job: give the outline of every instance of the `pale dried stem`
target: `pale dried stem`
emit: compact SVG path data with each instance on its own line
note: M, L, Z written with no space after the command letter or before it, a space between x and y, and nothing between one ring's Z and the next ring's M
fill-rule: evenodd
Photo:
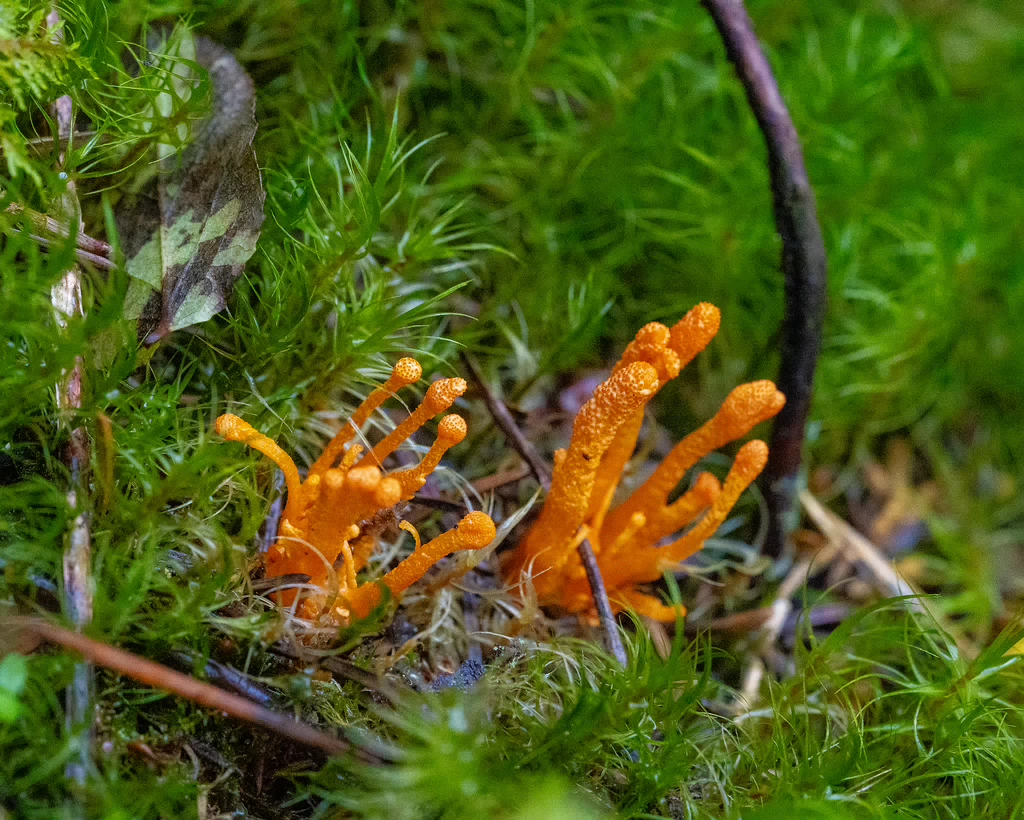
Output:
M74 516L63 559L64 608L71 622L79 632L92 621L93 599L90 567L91 561L90 514L88 509L90 442L86 429L80 426L72 429L62 457L69 472L69 487L66 498ZM76 665L73 680L66 693L66 719L71 732L82 731L80 754L69 760L66 769L67 778L83 784L89 764L92 702L92 667L87 661ZM70 318L84 315L80 270L73 264L51 291L51 301L55 309L58 327L64 331ZM71 370L63 374L56 387L56 400L62 424L68 425L82 406L83 360L78 356ZM55 218L70 230L79 235L82 225L74 183L69 180L64 197L54 204L59 211ZM73 132L73 110L71 98L65 94L53 103L58 138L63 146ZM62 38L60 13L54 8L47 17L47 28L56 43ZM60 168L66 164L66 152L62 148L58 160Z
M886 598L905 598L911 609L926 616L954 638L962 650L971 653L971 649L955 631L941 612L937 610L915 585L901 576L881 550L848 523L822 505L810 492L803 490L798 495L801 504L813 522L828 540L827 545L814 556L800 560L793 566L780 587L761 632L751 664L745 671L737 701L738 709L743 717L757 706L765 670L764 654L776 643L783 626L792 611L792 597L810 575L812 568L821 569L837 557L846 558L867 570L876 590Z
M822 505L809 491L804 490L799 493L800 502L810 518L825 536L835 543L844 555L865 568L869 573L878 592L884 596L905 598L912 610L925 615L954 639L961 650L973 655L977 651L965 641L963 636L933 604L917 586L901 576L889 558L884 555L880 549L848 523Z
M762 627L752 662L745 672L737 701L737 708L742 712L748 712L759 703L760 691L766 668L764 656L775 644L793 609L792 598L800 588L811 577L812 569L821 570L830 563L838 551L838 546L831 542L814 555L802 558L790 569L776 593L776 597L769 609L769 614Z

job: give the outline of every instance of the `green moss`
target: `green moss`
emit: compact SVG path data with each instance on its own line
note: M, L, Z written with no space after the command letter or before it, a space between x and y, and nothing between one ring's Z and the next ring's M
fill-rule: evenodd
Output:
M88 377L79 422L92 434L93 635L165 662L175 649L228 662L263 681L275 707L371 741L395 758L390 766L332 762L103 672L97 676L96 745L83 787L64 779L82 727L65 728L61 690L72 678L72 658L43 648L29 657L27 681L0 722L0 807L27 816L179 817L247 808L252 816L513 817L1011 816L1020 809L1021 674L994 649L970 665L947 636L896 607L861 611L823 642L798 642L789 676L767 686L765 705L737 720L721 716L744 664L744 642L677 644L663 661L642 627L632 635L630 668L621 671L591 643L514 641L473 691L411 696L396 710L372 701L359 685L316 680L267 650L278 621L249 591L255 539L273 500L273 478L263 461L210 435L214 417L238 411L303 460L396 358L413 351L431 372L454 374L458 344L471 349L522 408L535 407L581 368L610 361L644 321L673 320L700 299L722 306L723 334L656 409L661 420L679 431L706 417L738 379L774 374L781 285L762 141L710 22L698 4L467 0L446 3L168 2L64 3L65 46L47 42L39 9L25 2L0 16L0 331L0 597L24 611L52 611L59 602L63 542L71 518L54 382L82 356ZM1019 410L1024 352L1019 113L1024 104L1024 19L1016 3L831 3L764 0L749 3L803 138L829 251L831 303L814 412L812 462L848 471L893 431L910 436L948 499L919 554L942 580L941 609L981 636L1005 608L1004 559L1019 542L1024 513L1013 486L1024 452ZM49 102L70 93L83 131L67 157L88 234L117 242L113 216L122 194L151 175L150 156L210 104L204 86L176 97L170 118L153 115L171 79L146 59L147 31L178 20L232 48L257 84L257 149L268 197L264 232L225 313L148 351L123 316L127 276L85 272L86 316L59 330L49 294L74 257L70 245L43 252L11 202L44 212L67 196L67 181L56 172ZM439 630L400 665L411 681L442 668L467 642L463 621L418 602L415 616ZM495 473L506 450L480 414L457 461L467 477ZM368 638L355 656L367 668L385 639Z

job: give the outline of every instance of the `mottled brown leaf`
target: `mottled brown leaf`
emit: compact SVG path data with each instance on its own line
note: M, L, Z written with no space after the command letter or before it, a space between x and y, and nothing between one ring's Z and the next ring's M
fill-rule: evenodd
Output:
M194 126L191 141L180 154L161 145L160 172L141 195L123 199L116 214L128 272L133 277L125 305L125 316L140 319L140 332L151 344L175 330L202 322L223 309L232 286L253 253L264 217L264 191L252 144L256 129L253 81L227 49L202 37L178 42L171 69L175 85L193 82L195 72L188 58L208 72L212 91L210 114Z

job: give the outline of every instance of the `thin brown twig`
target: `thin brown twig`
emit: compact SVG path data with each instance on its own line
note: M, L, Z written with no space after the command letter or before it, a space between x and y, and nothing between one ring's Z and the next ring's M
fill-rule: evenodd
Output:
M628 658L623 644L614 613L611 606L595 554L588 539L583 539L578 549L579 554L587 575L600 622L605 635L608 650L624 669L628 665Z
M268 707L272 702L272 696L264 687L242 672L227 664L223 664L212 658L207 658L203 664L203 673L207 680L222 689L228 689L251 701ZM168 660L183 671L195 668L197 661L196 653L180 650L169 653Z
M495 422L525 463L529 465L536 478L547 493L551 488L551 470L519 428L507 407L486 382L478 365L470 355L463 354L463 360L480 389ZM587 575L595 605L608 649L620 664L625 667L628 661L615 616L611 606L596 557L588 540L584 539L578 548L578 553Z
M52 151L54 147L58 142L53 136L39 136L27 140L26 145L33 149L39 154ZM79 130L65 138L60 140L58 147L59 151L65 149L70 139L76 139L87 140L97 136L98 131L92 130Z
M313 663L332 674L357 683L396 706L400 704L406 691L398 685L356 665L346 659L331 655L308 658L284 641L280 641L269 648L272 653L295 661Z
M78 653L92 663L115 671L138 682L187 699L202 706L224 713L233 718L256 725L307 746L319 749L331 755L342 755L353 749L352 744L285 715L269 710L239 695L228 692L150 660L39 619L15 617L0 620L2 628L31 633L42 639Z
M77 247L74 252L75 256L77 262L91 265L100 270L109 271L117 269L117 264L108 258ZM30 238L37 242L43 249L49 249L55 242L55 240L35 234L29 234Z
M420 493L408 502L412 505L417 505L444 512L448 512L463 516L469 511L463 503L444 498L431 496Z
M266 577L251 581L250 586L251 591L255 594L262 595L268 595L291 587L291 585L301 585L308 584L311 579L311 575L300 573L293 573L271 577Z
M285 482L284 473L278 469L275 473L272 492L274 498L267 515L260 529L258 537L259 555L267 553L276 541L285 502Z
M827 260L813 192L806 169L799 137L742 0L701 0L721 35L727 55L738 75L766 143L777 231L781 237L785 300L778 387L786 395L786 405L774 420L769 460L761 480L769 507L769 529L764 552L776 557L784 552L788 536L797 524L796 496L806 427L812 397L814 374L820 350L827 294Z
M494 392L487 383L477 362L465 352L462 357L473 378L478 385L488 408L496 424L522 459L528 464L535 477L547 493L551 488L551 470L519 428L507 406Z
M29 227L29 236L43 248L48 249L56 244L62 245L72 234L71 226L49 216L25 207L19 203L13 203L4 209L4 213L23 216ZM109 244L77 230L75 234L75 257L78 262L89 264L99 269L107 271L117 269L117 265L111 258L113 251ZM69 182L69 196L73 196L74 190L73 182ZM11 227L12 232L20 232L21 228ZM60 159L63 164L66 155L62 153Z
M529 465L524 462L511 469L472 481L472 488L481 495L521 481L533 472Z
M55 239L68 239L72 233L71 225L17 203L12 203L5 208L5 212L14 215L23 215L30 225L33 232L44 236L33 236L36 240L48 241ZM80 230L75 230L75 242L78 249L97 255L109 258L112 252L112 248L108 243L94 238L84 233ZM65 154L61 153L60 160L63 165ZM62 97L61 100L68 100L71 98Z

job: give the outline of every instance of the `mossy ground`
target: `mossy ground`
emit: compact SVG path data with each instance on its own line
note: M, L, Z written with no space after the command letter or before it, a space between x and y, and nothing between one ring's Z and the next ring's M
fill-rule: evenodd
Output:
M125 274L86 275L86 318L58 331L49 292L71 260L68 248L42 252L14 214L0 212L0 596L23 612L59 607L62 551L70 519L54 383L83 354L88 388L78 420L92 433L93 636L168 663L186 652L197 675L211 657L251 674L279 707L383 745L398 759L392 766L330 761L101 671L97 673L94 743L84 786L63 776L83 734L65 728L61 698L74 658L43 650L0 674L0 729L0 805L14 816L494 817L1010 817L1024 811L1017 783L1024 759L1024 679L1003 653L1012 642L1021 582L1024 324L1020 110L1024 110L1024 13L1015 2L749 2L802 138L829 251L831 301L811 429L811 486L868 529L888 495L877 479L888 475L909 497L901 524L929 526L900 553L902 569L929 590L960 643L899 603L870 604L855 573L819 580L795 601L807 615L781 641L757 708L734 717L735 692L752 657L750 636L705 631L714 617L770 605L781 571L755 560L758 503L752 496L683 589L698 636L627 626L631 664L621 671L573 623L538 617L528 624L485 568L467 579L480 603L455 589L409 596L391 628L360 642L352 657L413 690L395 711L357 685L290 664L267 648L280 633L275 612L249 593L257 536L275 495L268 465L211 435L212 419L234 410L308 462L332 427L401 355L416 354L430 373L458 374L458 350L471 350L544 448L564 444L565 415L555 409L581 376L610 362L641 323L675 319L698 300L718 303L725 318L718 340L656 404L652 450L706 418L739 380L774 375L782 292L762 141L711 25L698 3L594 2L315 3L311 2L103 3L61 3L70 49L47 51L39 41L45 7L22 3L0 11L0 197L46 212L65 190L54 168L48 103L69 92L86 135L70 155L87 233L114 241L113 214L145 151L174 128L144 113L163 80L145 61L146 27L178 21L230 47L257 84L258 155L268 196L265 231L225 314L146 351L121 316ZM431 491L473 499L471 482L519 464L472 395L469 438ZM469 691L420 692L469 656L472 631L484 647L488 673ZM509 516L534 494L528 479L474 502ZM854 607L837 628L807 627L815 606L835 602ZM885 453L897 442L911 453L905 476ZM184 119L202 112L202 98L177 102ZM415 508L425 532L444 514Z

